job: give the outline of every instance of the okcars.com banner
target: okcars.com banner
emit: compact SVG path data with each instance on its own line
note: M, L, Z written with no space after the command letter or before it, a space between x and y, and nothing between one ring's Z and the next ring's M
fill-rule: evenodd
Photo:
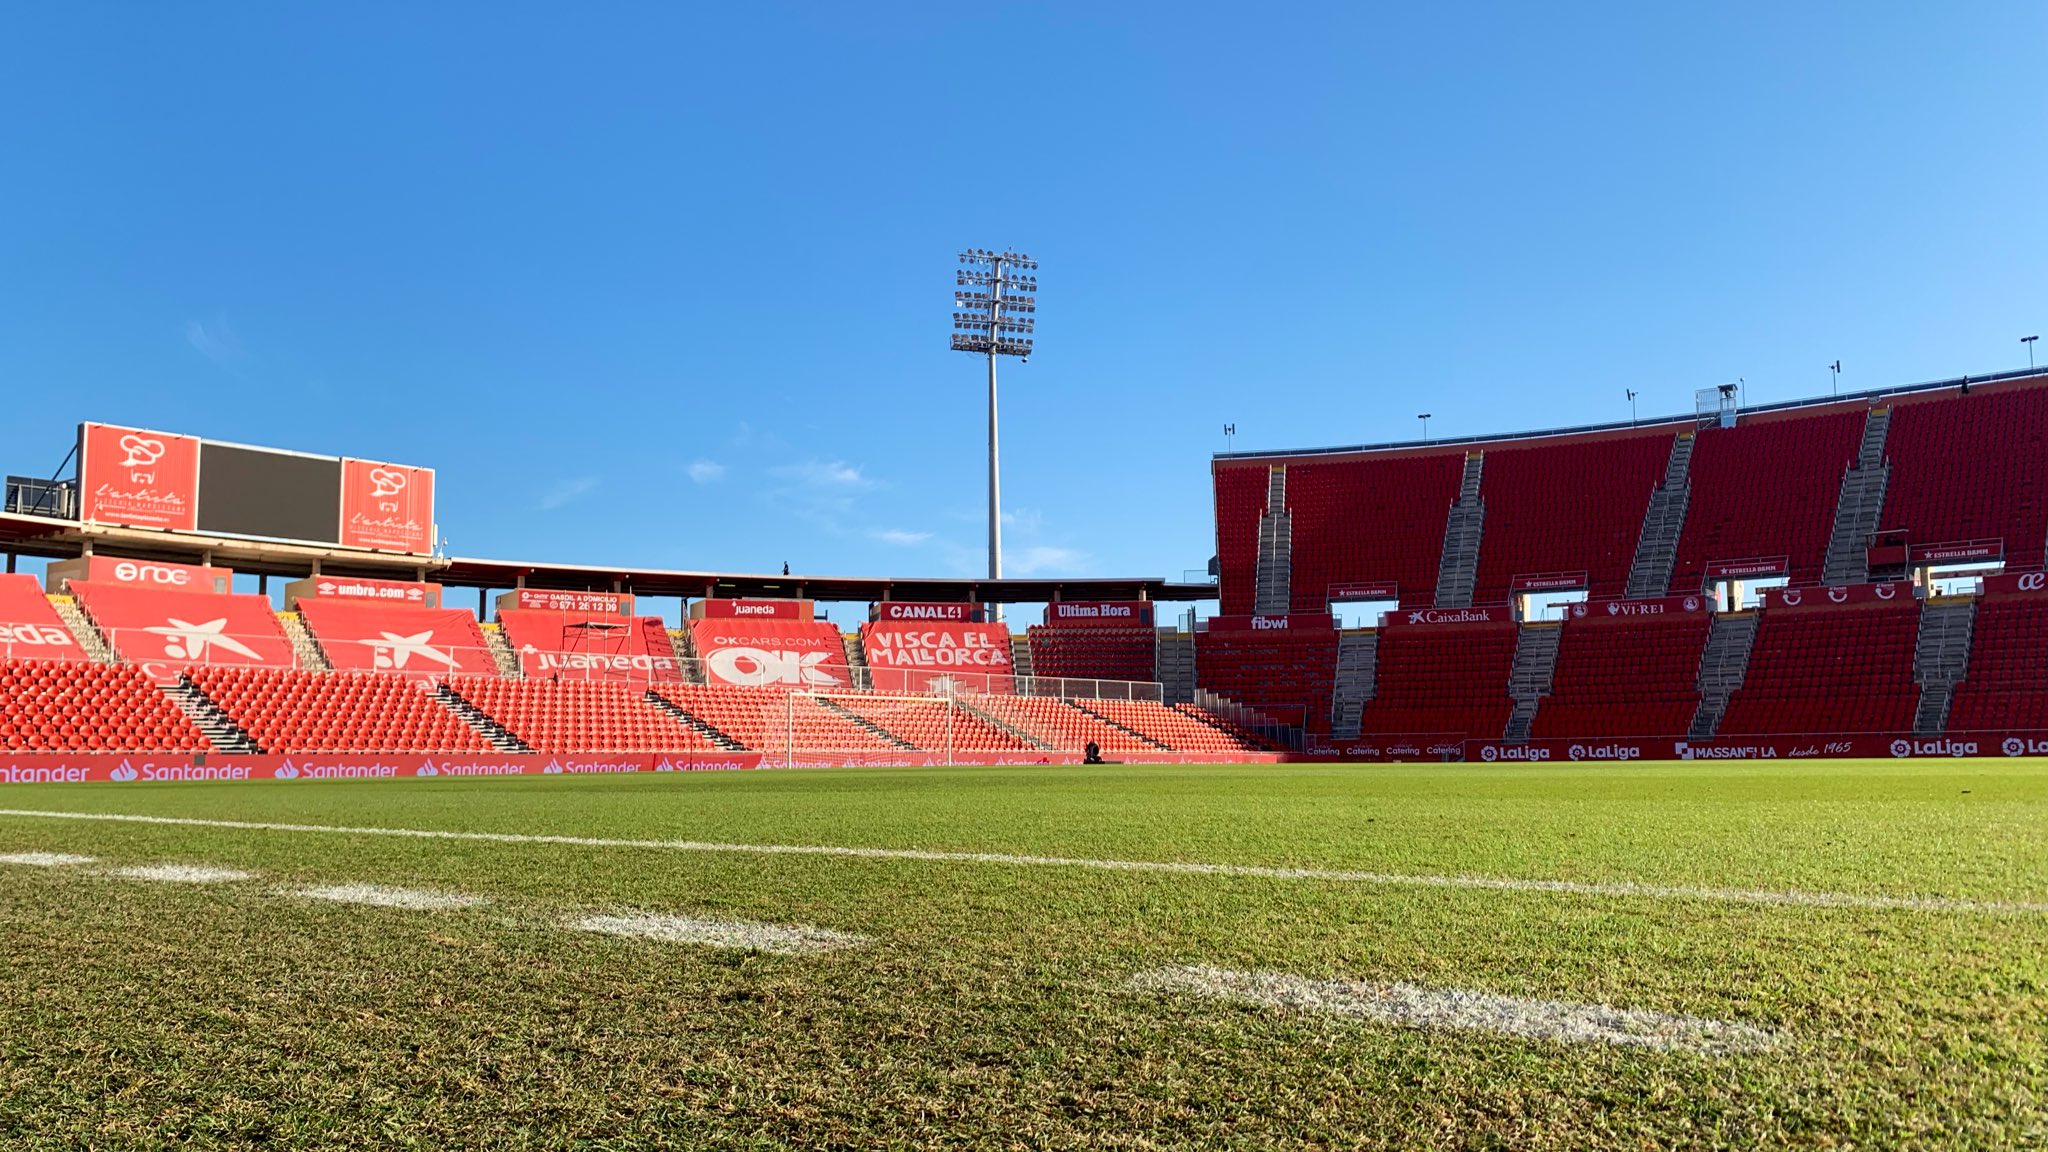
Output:
M1006 625L962 623L925 624L878 622L863 626L861 636L873 686L877 691L934 694L950 692L1010 693L1015 691L1010 635Z
M679 752L667 753L528 755L313 754L295 755L76 754L20 755L0 754L0 783L180 782L269 780L294 781L504 776L572 775L753 769L761 765L759 752Z
M829 622L765 619L701 619L690 622L691 636L708 678L714 683L789 689L847 689L853 685L841 635Z

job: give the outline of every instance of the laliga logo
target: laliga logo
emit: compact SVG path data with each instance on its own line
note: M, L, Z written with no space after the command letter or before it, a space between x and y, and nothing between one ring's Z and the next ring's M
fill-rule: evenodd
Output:
M1900 739L1891 742L1890 751L1894 757L1907 757L1912 751L1912 745L1908 740Z
M2026 742L2016 737L2010 737L2002 742L2001 749L2004 754L2009 757L2022 755L2026 750Z
M404 473L398 470L380 467L371 470L370 477L373 485L372 498L379 498L397 495L406 488L408 481Z
M840 680L817 666L830 659L830 652L797 653L793 652L771 652L749 647L727 647L715 651L705 660L708 666L723 682L744 686L762 686L776 684L805 684L825 686L837 685Z
M130 782L136 780L139 775L138 771L123 760L121 765L113 769L109 774L110 779L117 782Z
M1482 746L1480 752L1482 761L1491 762L1496 761L1498 754L1496 749L1492 745Z
M125 454L120 467L139 467L153 464L159 460L166 451L166 445L160 440L131 433L121 437L118 443Z

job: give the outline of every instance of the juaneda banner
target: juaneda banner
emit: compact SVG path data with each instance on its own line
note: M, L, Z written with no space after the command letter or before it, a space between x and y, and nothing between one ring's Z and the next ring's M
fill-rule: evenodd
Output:
M1327 598L1332 601L1398 600L1398 584L1394 582L1355 581L1328 585Z
M1285 615L1212 616L1206 622L1208 632L1326 632L1335 630L1335 617L1326 613L1297 613Z
M2038 572L2000 574L1983 577L1983 593L1987 595L2035 594L2048 593L2048 573Z
M1706 578L1711 579L1742 579L1756 577L1771 577L1788 575L1790 558L1781 556L1710 562L1706 567Z
M633 598L632 594L582 591L519 589L501 595L497 601L497 609L533 609L564 612L621 615L632 614Z
M1470 608L1432 608L1394 611L1381 614L1380 627L1422 626L1502 622L1513 622L1513 612L1508 606L1496 605Z
M879 622L863 626L861 636L873 686L878 691L938 694L951 690L1009 694L1015 690L1008 628L1001 624L956 623L937 625Z
M25 573L0 574L0 659L26 659L76 661L88 659L69 629L58 616L33 576Z
M1909 602L1914 599L1914 587L1906 581L1833 587L1773 588L1762 590L1762 604L1765 609L1780 608L1820 607L1890 601Z
M342 460L340 545L347 547L425 555L433 551L434 474L431 469L348 458Z
M751 769L760 766L760 752L715 752L531 755L466 754L461 756L349 754L266 755L104 754L0 755L0 783L173 782L256 780L311 781L607 774Z
M693 619L768 619L802 621L811 621L815 618L813 601L794 599L732 599L710 598L693 602L691 614Z
M197 529L200 442L198 438L87 422L80 429L80 518L85 522L186 531Z
M731 685L826 689L850 687L851 679L841 635L829 622L739 619L701 619L690 621L690 634L710 680Z
M1511 581L1511 591L1515 593L1582 589L1588 587L1588 576L1585 571L1521 575L1514 576Z
M327 599L364 601L432 608L440 607L443 587L439 584L366 578L350 578L321 576L307 578L292 582L285 587L285 605L288 611L301 599Z
M1599 619L1625 619L1654 616L1694 614L1708 610L1710 603L1704 596L1691 595L1631 600L1613 600L1581 602L1570 605L1569 620Z
M51 562L46 573L47 583L54 592L68 592L72 581L125 584L179 591L226 593L231 591L232 569L189 565L158 561L134 560L96 554L90 557Z
M1147 601L1121 601L1117 602L1054 602L1046 605L1043 621L1048 625L1069 626L1134 627L1151 627L1154 619L1154 605Z
M907 621L950 622L980 622L982 611L979 605L966 603L894 602L880 602L874 606L870 619L888 622Z

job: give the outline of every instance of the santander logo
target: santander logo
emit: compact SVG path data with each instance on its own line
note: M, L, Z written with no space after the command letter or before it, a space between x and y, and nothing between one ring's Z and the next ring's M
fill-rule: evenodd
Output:
M380 498L394 496L404 491L408 483L408 479L402 471L382 467L371 469L370 476L372 483L372 498Z
M130 782L139 778L139 772L124 760L123 763L109 772L109 779L118 782Z
M162 440L131 433L120 437L119 445L125 454L120 467L145 467L155 463L165 454L166 446Z

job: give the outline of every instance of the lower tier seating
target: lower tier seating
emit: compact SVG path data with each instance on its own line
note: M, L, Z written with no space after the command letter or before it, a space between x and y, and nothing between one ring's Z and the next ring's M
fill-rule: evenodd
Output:
M286 669L201 667L187 673L191 682L255 742L260 751L275 753L412 751L440 753L490 751L490 744L415 680L377 673L320 673Z
M907 701L888 697L848 694L831 697L829 704L925 752L1002 752L1032 749L1033 745L985 719L944 700Z
M1282 722L1302 725L1310 732L1328 732L1334 690L1337 648L1337 632L1226 632L1206 631L1195 634L1198 682L1206 690L1269 714Z
M1360 732L1374 734L1464 734L1469 738L1498 739L1513 709L1507 685L1518 639L1517 625L1488 623L1432 628L1388 628L1381 631L1378 643L1375 696L1363 707Z
M1732 695L1719 734L1810 734L1900 733L1910 731L1920 692L1912 673L1919 617L1918 602L1806 610L1769 608L1762 613L1743 685Z
M642 687L597 681L514 681L491 677L455 677L446 682L452 691L538 752L558 753L699 751L719 746L644 698Z
M1051 697L979 696L971 700L972 706L1056 749L1065 750L1083 749L1091 740L1104 752L1158 751L1157 746L1139 737L1113 727L1097 717L1062 699Z
M1947 723L1947 731L2048 729L2048 598L2022 597L1988 597L1979 603L1974 626L1972 652L1965 679L1956 686Z
M1712 617L1705 613L1688 613L1669 616L1612 618L1595 615L1563 625L1550 696L1540 704L1531 731L1535 737L1640 737L1684 735L1698 708L1697 676Z
M877 752L900 750L896 743L809 695L794 695L783 689L712 685L663 684L654 689L662 698L750 750L763 752L772 758L792 753Z
M199 752L211 745L184 712L134 665L92 663L76 661L0 661L0 749L15 752Z
M1081 705L1178 752L1232 754L1263 750L1264 746L1255 737L1234 735L1208 714L1184 712L1153 701L1100 699L1080 701Z

